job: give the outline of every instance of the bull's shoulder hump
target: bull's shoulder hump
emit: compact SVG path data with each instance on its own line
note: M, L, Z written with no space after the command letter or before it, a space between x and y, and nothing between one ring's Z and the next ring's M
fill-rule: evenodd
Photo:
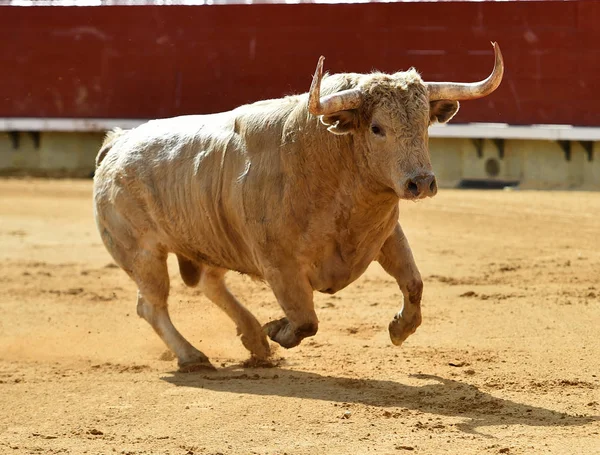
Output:
M228 112L219 114L201 115L194 115L152 120L141 125L131 131L128 137L130 146L139 147L142 143L144 147L151 146L169 145L171 147L184 146L185 144L196 143L217 138L224 138L229 136L234 132L235 124L235 117Z
M143 128L149 131L154 131L158 133L163 131L178 132L193 132L204 129L208 127L215 127L219 126L224 127L233 122L234 117L230 111L221 113L202 115L190 115L152 120L137 128Z

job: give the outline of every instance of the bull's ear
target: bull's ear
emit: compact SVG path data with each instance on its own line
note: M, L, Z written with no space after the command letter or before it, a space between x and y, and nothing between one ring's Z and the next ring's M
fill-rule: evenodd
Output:
M355 111L351 111L343 111L337 112L333 114L324 116L321 117L321 122L328 126L327 130L334 134L339 135L343 135L351 133L356 127L356 115Z
M439 100L435 101L430 101L430 124L439 123L446 123L458 112L459 108L459 102L454 100Z

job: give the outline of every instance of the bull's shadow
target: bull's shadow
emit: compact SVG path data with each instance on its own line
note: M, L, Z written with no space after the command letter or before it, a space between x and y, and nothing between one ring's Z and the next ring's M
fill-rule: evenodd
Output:
M456 426L464 432L476 433L479 427L498 425L554 426L560 427L584 425L591 422L600 420L600 416L577 416L497 398L479 390L476 386L456 380L432 375L412 375L411 377L428 381L421 386L413 386L391 381L371 379L354 379L331 376L324 376L314 373L275 368L238 371L225 370L212 374L183 374L175 372L161 379L177 386L201 388L232 393L314 399L344 403L357 403L380 407L399 407L434 414L469 419Z

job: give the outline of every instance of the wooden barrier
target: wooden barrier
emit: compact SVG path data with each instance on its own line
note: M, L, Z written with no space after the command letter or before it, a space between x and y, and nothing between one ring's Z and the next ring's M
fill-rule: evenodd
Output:
M497 122L513 124L566 124L586 126L600 125L600 110L595 108L600 92L600 52L599 1L559 2L414 2L350 4L279 4L188 6L14 7L0 7L0 117L151 118L226 110L251 101L307 91L319 55L326 55L326 68L332 72L368 72L375 68L388 72L415 66L427 80L479 80L490 72L493 62L491 40L499 41L506 59L506 78L496 93L484 99L465 103L455 122Z

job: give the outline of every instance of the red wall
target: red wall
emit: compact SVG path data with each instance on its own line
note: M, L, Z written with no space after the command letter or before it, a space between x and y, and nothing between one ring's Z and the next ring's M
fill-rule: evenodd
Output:
M491 40L498 40L505 56L506 72L502 85L491 97L464 103L455 122L502 122L514 124L559 123L600 126L600 110L596 101L600 93L600 1L575 2L501 2L385 3L330 5L325 4L194 6L42 7L0 7L0 117L82 117L151 118L226 110L255 100L307 91L319 55L326 55L326 68L332 72L367 72L374 68L389 72L415 66L426 80L472 81L486 77L493 65Z

